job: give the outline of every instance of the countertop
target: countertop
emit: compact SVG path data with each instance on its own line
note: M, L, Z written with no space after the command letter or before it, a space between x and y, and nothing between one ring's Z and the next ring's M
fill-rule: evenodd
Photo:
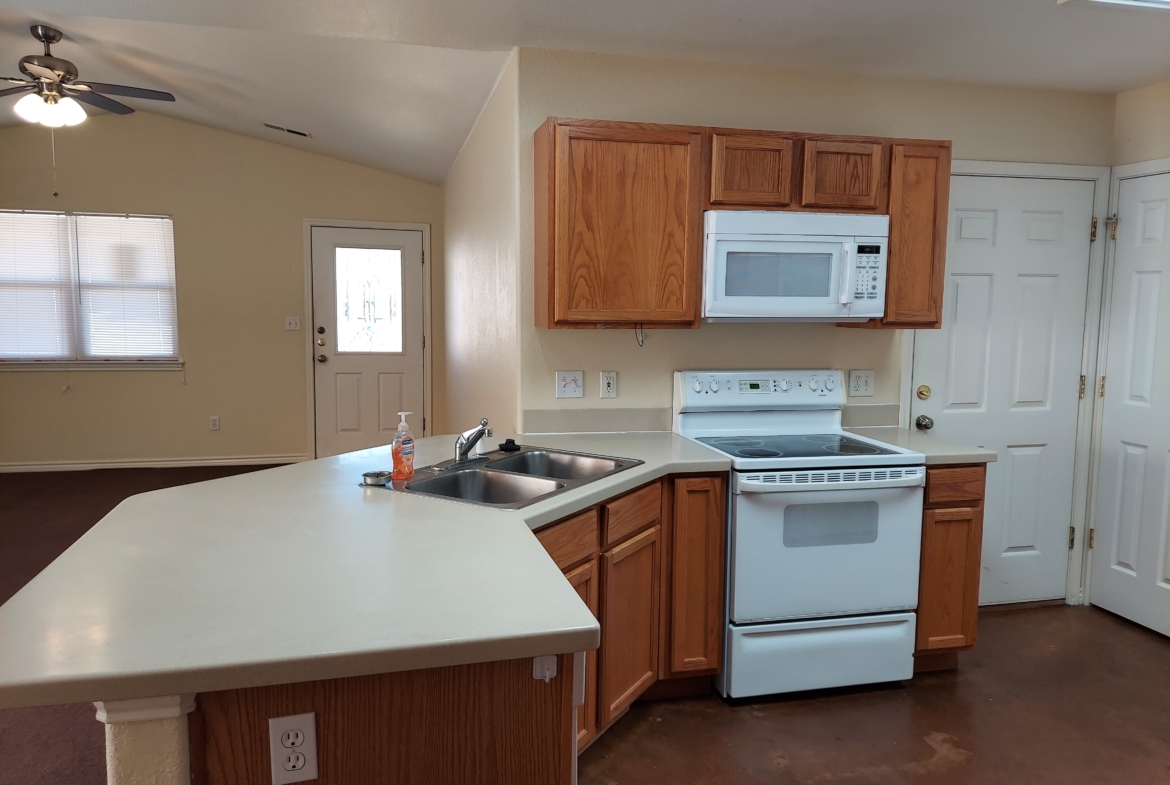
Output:
M385 447L137 495L122 503L0 608L0 708L166 695L304 681L590 650L599 646L600 627L530 530L670 473L727 471L727 457L670 433L648 433L520 436L520 443L639 459L643 464L518 511L506 511L358 486L362 471L390 468L390 449ZM418 440L416 466L450 459L454 436Z
M997 461L997 453L993 450L946 441L928 432L891 426L845 428L846 431L925 454L927 466L954 464L989 463Z

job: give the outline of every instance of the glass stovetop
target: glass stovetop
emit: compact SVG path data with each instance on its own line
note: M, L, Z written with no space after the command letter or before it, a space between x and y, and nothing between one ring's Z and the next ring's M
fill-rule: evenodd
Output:
M735 457L746 458L814 458L829 455L860 456L898 454L895 450L880 447L840 434L813 434L807 435L744 436L740 437L699 437L698 441Z

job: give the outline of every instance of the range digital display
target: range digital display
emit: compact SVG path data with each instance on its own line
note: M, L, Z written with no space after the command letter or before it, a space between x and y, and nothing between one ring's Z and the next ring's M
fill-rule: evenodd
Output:
M765 380L739 380L739 391L742 393L767 393L771 391L771 385L769 381Z
M880 254L881 250L881 246L877 245L858 245L857 250L858 254L874 254L872 255Z

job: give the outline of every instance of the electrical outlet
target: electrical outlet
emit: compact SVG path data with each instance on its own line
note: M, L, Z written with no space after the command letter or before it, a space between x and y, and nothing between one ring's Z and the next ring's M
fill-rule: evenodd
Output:
M556 371L556 398L580 398L584 396L583 371Z
M212 431L216 431L220 430L220 420L219 416L215 415L216 416L210 416L209 421L209 429Z
M874 393L874 370L849 370L849 382L848 393L849 397L872 397Z
M285 316L285 329L292 331L300 331L300 320L299 316Z
M315 727L315 712L269 719L271 768L273 785L284 785L318 779L318 769Z
M600 374L600 398L617 398L617 371L602 371Z

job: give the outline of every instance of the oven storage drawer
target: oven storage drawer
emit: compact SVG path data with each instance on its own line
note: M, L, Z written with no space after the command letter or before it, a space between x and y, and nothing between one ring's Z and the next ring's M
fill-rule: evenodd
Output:
M728 626L727 665L721 691L725 696L734 698L910 679L913 675L913 659L916 619L914 613L813 620L744 626Z

